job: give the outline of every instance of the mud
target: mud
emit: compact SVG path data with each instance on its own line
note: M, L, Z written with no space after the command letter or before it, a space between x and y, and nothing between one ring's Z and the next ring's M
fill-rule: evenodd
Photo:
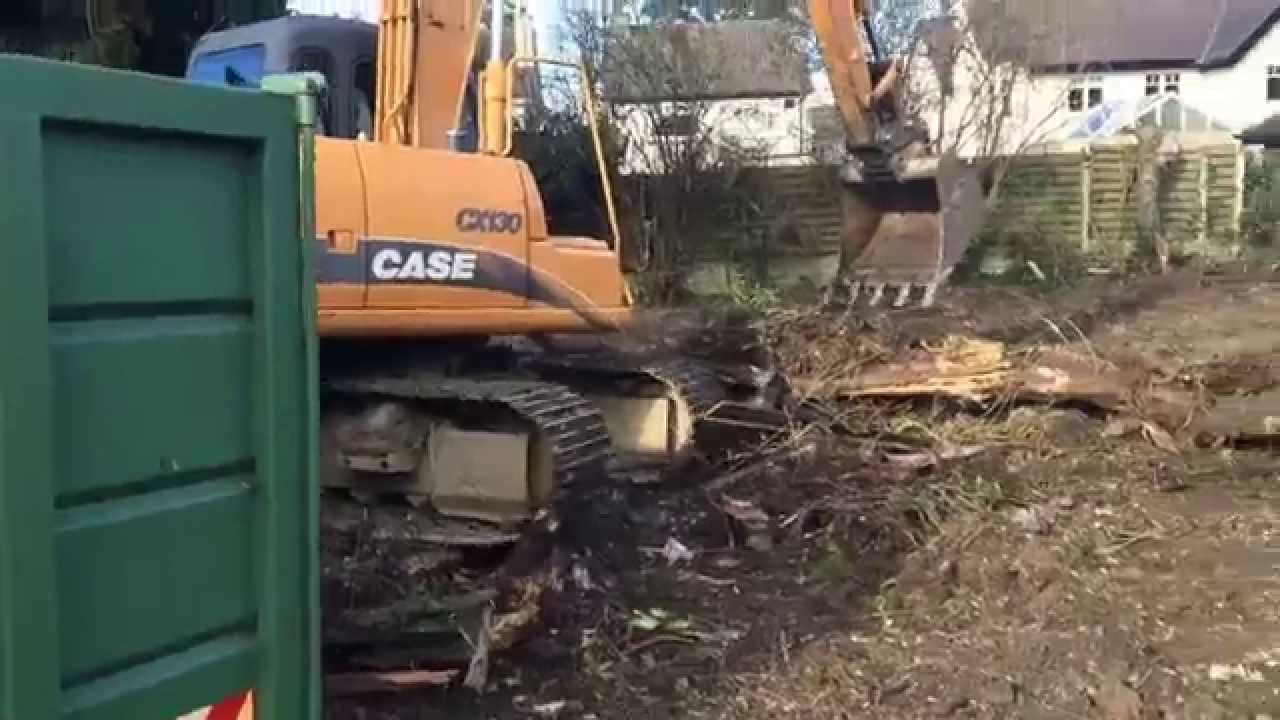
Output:
M564 580L550 596L533 639L496 661L484 694L455 688L329 700L330 718L885 718L956 717L1254 718L1280 715L1280 461L1264 446L1196 445L1194 427L1129 428L1095 409L976 412L946 404L843 407L858 436L810 428L776 451L774 460L722 484L704 467L661 485L606 488L566 509L561 558ZM1186 275L1140 281L1108 281L1045 299L1000 289L963 291L933 310L845 318L852 332L827 353L877 353L964 333L1025 347L1049 342L1149 373L1151 384L1197 389L1211 409L1242 400L1255 404L1239 417L1280 416L1269 400L1280 341L1280 288L1261 279ZM766 546L723 509L730 502L747 503L769 518Z

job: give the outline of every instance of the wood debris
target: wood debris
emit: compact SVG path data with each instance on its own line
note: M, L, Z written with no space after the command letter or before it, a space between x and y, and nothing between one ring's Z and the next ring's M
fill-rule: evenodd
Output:
M745 539L745 544L751 549L762 552L767 552L773 549L772 524L768 515L752 502L725 497L721 503L721 507L734 526Z
M325 677L325 686L328 694L336 696L400 691L448 685L457 677L459 671L455 669L441 671L423 670L396 672L374 672L330 674Z
M1057 402L1069 400L1086 403L1104 411L1131 410L1168 427L1183 427L1196 406L1192 394L1172 388L1152 385L1147 375L1123 370L1112 364L1062 348L1045 348L1013 354L1002 343L965 337L951 337L941 347L913 350L901 361L882 361L862 366L852 375L832 378L801 377L792 379L793 388L809 397L876 398L945 397L984 405L999 399Z

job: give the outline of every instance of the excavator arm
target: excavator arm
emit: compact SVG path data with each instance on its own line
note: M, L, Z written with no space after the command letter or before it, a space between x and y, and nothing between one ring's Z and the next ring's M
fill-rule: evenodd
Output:
M809 15L822 52L837 106L850 144L870 144L874 137L874 109L887 101L892 101L892 92L901 75L898 61L884 61L874 56L877 50L869 20L871 15L870 0L809 0ZM873 65L885 69L873 83Z
M505 21L509 12L500 0L384 0L379 29L376 142L433 149L456 149L453 134L470 112L477 125L479 151L487 155L504 156L508 149L508 73L515 72L517 85L537 81L507 66L513 57L522 56L528 51L521 21L526 20L524 0L517 0L513 24ZM486 3L489 7L488 26L484 22Z
M839 267L827 298L847 288L851 302L865 295L874 306L890 290L895 307L907 304L916 288L923 289L921 304L931 304L939 287L946 282L981 224L986 188L973 165L951 154L940 158L923 128L907 123L897 94L904 75L902 59L882 56L871 24L872 0L808 0L810 20L818 40L845 135L846 158L841 170L842 229Z
M384 0L379 29L376 141L380 142L443 149L449 147L449 133L457 128L480 34L483 0Z

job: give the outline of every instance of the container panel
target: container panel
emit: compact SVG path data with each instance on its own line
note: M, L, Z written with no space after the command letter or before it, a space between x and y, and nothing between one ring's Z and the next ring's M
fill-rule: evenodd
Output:
M255 669L261 660L256 643L256 633L246 632L218 638L147 663L143 663L75 687L65 692L61 717L67 720L121 720L125 718L155 718L165 720L179 717L192 709L189 697L226 697L254 684L258 679Z
M246 300L250 295L250 277L247 273L254 151L251 143L214 140L192 141L190 136L139 133L136 129L103 128L83 123L46 125L42 139L51 303L56 312L67 312L67 306L126 304L171 304Z
M54 323L52 328L58 505L124 492L136 486L164 487L253 462L253 428L242 420L252 414L251 398L244 392L227 392L250 374L254 337L250 317L218 314L120 318Z
M0 55L0 294L5 351L0 354L0 719L167 720L252 690L257 720L318 718L316 408L314 282L303 240L310 242L311 166L299 137L301 112L295 98Z
M254 625L256 610L252 476L241 475L158 492L148 492L58 512L59 605L64 681L76 684L110 671L122 663L137 664L216 636L232 635ZM155 578L164 577L178 592L157 592Z

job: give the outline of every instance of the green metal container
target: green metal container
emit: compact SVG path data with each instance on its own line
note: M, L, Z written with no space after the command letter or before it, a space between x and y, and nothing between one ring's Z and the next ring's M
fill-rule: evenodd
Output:
M309 235L310 169L301 153L299 101L281 95L201 86L120 72L0 55L0 314L0 719L164 720L252 689L258 720L318 718L316 560L314 289L302 239Z

